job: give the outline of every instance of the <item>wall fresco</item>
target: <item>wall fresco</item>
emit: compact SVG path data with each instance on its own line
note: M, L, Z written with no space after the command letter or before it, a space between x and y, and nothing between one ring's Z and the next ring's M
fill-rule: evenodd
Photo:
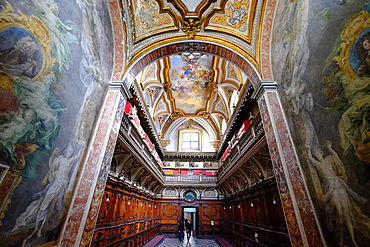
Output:
M107 38L111 36L110 29L96 29L96 26L109 26L108 7L103 3L91 5L82 0L70 1L75 7L66 9L59 6L66 1L42 0L20 1L8 1L0 0L0 145L0 162L4 176L0 176L0 187L2 192L0 198L1 221L0 232L2 246L32 246L56 240L66 215L72 195L80 164L86 147L105 92L107 78L111 77L112 63L112 52L100 53L113 45ZM101 16L88 28L81 28L84 15L89 19L100 12ZM97 31L105 33L100 41L91 45L91 37L96 35ZM101 55L105 57L108 62L100 64ZM100 8L95 13L93 8Z
M280 84L279 88L289 121L302 166L316 211L320 220L322 231L328 246L365 246L370 238L370 212L368 207L370 170L367 154L367 134L370 129L368 118L369 90L367 56L367 45L369 6L359 1L355 4L351 1L333 1L321 3L314 8L307 2L281 1L278 7L274 33L276 46L272 50L273 57L274 79ZM283 30L275 27L285 25L286 29Z

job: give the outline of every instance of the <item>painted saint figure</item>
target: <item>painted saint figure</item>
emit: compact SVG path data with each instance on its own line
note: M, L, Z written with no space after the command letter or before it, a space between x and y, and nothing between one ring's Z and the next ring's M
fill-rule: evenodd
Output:
M35 77L37 74L37 65L36 60L38 53L38 49L37 45L33 39L29 36L26 36L19 39L13 47L6 49L0 51L0 69L8 73L13 76L27 76L31 78Z
M361 65L358 69L358 75L362 77L363 76L369 76L370 74L370 33L367 33L357 41L355 46L358 57L361 63Z

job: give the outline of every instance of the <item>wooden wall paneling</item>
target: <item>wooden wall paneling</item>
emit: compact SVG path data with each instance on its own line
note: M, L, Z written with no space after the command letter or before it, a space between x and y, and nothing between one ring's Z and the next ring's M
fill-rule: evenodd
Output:
M112 205L111 210L111 220L112 222L116 222L120 220L120 209L122 206L122 195L121 193L117 193L117 191L114 191L114 193L112 193L112 197L110 199ZM104 191L107 192L107 189Z
M154 205L154 201L146 196L139 193L129 188L125 188L119 185L108 181L99 213L99 221L96 225L96 228L93 239L92 246L104 246L108 245L123 246L142 246L159 232L159 227L156 223L153 217L153 212L152 205ZM154 231L153 229L158 229Z
M181 209L179 204L177 200L162 200L157 204L159 207L159 217L160 231L166 233L175 233L177 230L177 224L181 217Z
M263 227L262 220L263 222L262 207L261 198L258 196L256 196L254 201L254 205L256 218L256 225L261 226L259 227Z
M254 235L257 232L260 243L254 246L273 246L273 242L279 243L279 246L290 246L284 216L277 189L275 183L262 186L256 189L249 189L232 198L223 201L211 200L200 200L195 204L189 205L198 207L198 227L199 235L223 234L236 246L251 246L256 243ZM130 188L126 188L118 185L107 185L99 214L99 218L93 240L93 246L113 245L118 246L142 246L160 232L175 233L177 229L177 222L182 216L182 207L188 205L182 200L159 199L155 200ZM214 227L211 226L211 221L214 221Z
M111 211L110 206L111 208L111 204L110 200L111 196L109 192L105 192L107 193L104 193L100 207L100 209L98 217L98 223L105 223L111 220Z
M250 212L249 216L250 220L250 224L254 224L254 226L257 222L256 206L256 202L254 197L249 197L249 202L250 208L249 212Z
M242 220L244 223L249 221L249 211L250 203L249 205L245 197L244 196L241 204L242 212Z
M263 210L264 216L264 224L268 226L273 226L271 219L271 215L272 217L271 213L270 215L272 202L271 197L271 192L267 192L266 190L265 195L263 198L263 204L264 212Z
M128 195L121 192L120 191L117 195L117 201L118 203L116 215L117 219L115 220L119 221L123 221L128 220L129 215L128 208L128 204L129 198L128 200Z
M227 239L236 246L290 246L290 242L286 226L285 225L285 220L276 185L276 181L268 181L261 186L246 190L238 195L224 200L222 211L226 213L221 213L220 222L225 222L225 224L220 225L221 233ZM259 242L255 241L257 236Z
M202 202L200 207L198 211L199 213L199 231L200 235L211 235L215 232L214 231L218 232L217 226L219 225L220 215L220 205L216 202ZM210 225L212 220L214 222L214 226Z

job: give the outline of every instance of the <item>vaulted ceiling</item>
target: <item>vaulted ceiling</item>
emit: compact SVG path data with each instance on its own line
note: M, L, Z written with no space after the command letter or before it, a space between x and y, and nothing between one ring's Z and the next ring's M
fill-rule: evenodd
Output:
M250 74L240 68L243 63L248 63L260 81L264 71L261 61L262 54L261 49L267 45L261 42L264 31L265 19L271 20L271 16L265 17L266 0L260 0L166 0L122 0L121 11L131 18L124 19L127 36L127 68L122 74L122 79L129 77L131 69L153 50L158 50L169 44L179 44L177 50L155 59L132 78L131 92L133 96L130 102L136 106L144 129L154 143L163 160L166 156L166 152L174 152L178 151L174 144L177 140L179 130L188 127L200 129L204 132L210 145L204 152L214 152L214 157L219 158L231 139L242 123L250 115L258 115L257 103L245 94L253 90ZM236 191L261 179L271 176L270 170L271 166L266 143L238 165L241 169L232 171L222 182L223 191ZM153 191L164 186L152 176L120 143L117 148L114 161L117 172L133 179L141 186ZM229 55L225 56L202 52L202 48L194 48L193 44L200 42L224 48ZM231 61L232 53L244 59L237 64Z
M234 109L239 102L239 97L246 88L248 84L246 76L233 64L221 58L205 54L195 53L181 53L181 54L165 57L155 62L150 65L138 75L136 79L152 120L155 125L155 129L162 141L162 145L168 145L177 135L178 130L191 125L204 131L209 137L211 143L216 148L222 137L227 124L234 113ZM167 151L177 151L175 150L167 149Z

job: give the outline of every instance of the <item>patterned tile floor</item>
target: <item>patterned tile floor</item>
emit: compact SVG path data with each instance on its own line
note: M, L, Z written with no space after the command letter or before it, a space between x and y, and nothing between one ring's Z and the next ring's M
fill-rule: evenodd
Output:
M180 242L178 238L165 238L160 241L155 247L203 247L223 247L217 243L215 239L200 239L195 237L191 237L189 243L186 238L183 242Z

